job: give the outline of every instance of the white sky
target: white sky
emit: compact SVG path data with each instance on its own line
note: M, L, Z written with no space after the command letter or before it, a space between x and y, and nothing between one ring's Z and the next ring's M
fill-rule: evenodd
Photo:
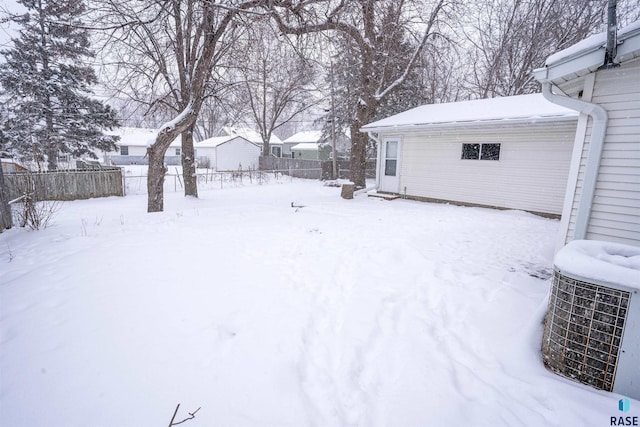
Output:
M12 26L10 22L0 22L0 48L7 48L11 38L16 36L15 31L15 25ZM0 0L0 21L2 21L6 18L8 13L15 13L25 9L21 6L23 5L18 4L16 0Z

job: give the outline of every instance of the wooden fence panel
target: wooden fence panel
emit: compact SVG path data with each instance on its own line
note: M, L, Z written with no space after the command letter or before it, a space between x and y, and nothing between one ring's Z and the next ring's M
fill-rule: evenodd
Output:
M19 173L5 174L5 184L9 199L15 199L26 193L34 193L35 200L59 200L63 201L113 196L123 196L122 170L118 168L104 168L99 170L73 170L37 173Z
M287 158L265 157L260 157L259 162L259 170L276 170L293 177L309 179L322 179L322 169L320 160L308 160Z
M285 174L300 178L321 179L332 179L333 172L332 161L307 160L288 158L264 157L260 157L259 162L259 168L262 170L278 170ZM349 160L340 160L337 162L338 178L345 179L350 179L350 164ZM376 174L376 159L371 159L366 161L366 178L375 178Z

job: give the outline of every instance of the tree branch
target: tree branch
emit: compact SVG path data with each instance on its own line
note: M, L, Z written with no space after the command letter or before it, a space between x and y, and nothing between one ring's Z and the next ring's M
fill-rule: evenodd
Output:
M181 404L178 404L175 410L172 418L170 422L169 427L175 426L195 418L195 414L202 408L200 407L192 412L188 412L189 416L180 421L176 422L174 422L176 416L178 412L180 405Z

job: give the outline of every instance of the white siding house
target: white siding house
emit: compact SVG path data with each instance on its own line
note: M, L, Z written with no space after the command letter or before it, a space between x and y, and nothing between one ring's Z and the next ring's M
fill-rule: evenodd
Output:
M113 152L102 152L96 153L101 160L106 164L121 165L130 165L134 164L143 165L148 165L147 147L155 141L157 130L145 128L130 128L124 127L106 132L111 135L118 135L120 139L117 144L117 150ZM165 164L170 165L179 165L181 162L181 137L179 136L172 142L165 155Z
M577 112L547 102L541 94L528 95L422 106L362 127L378 142L377 174L376 183L378 191L399 194L414 199L523 210L554 216L561 215L577 120Z
M598 34L548 58L545 67L535 71L535 76L543 84L543 92L550 101L576 109L580 113L564 207L560 245L576 239L601 240L640 246L640 21L619 31L617 51L613 67L603 67L605 55L606 34Z
M221 136L219 137L213 137L195 144L196 156L200 165L205 165L218 171L233 171L241 169L257 169L261 151L261 147L240 136Z
M293 147L300 144L305 144L298 147L298 151L307 150L312 146L308 144L315 144L318 152L327 150L325 146L331 148L327 151L331 152L333 143L329 137L323 135L323 131L319 130L308 130L296 133L283 141L283 146L282 157L295 157L293 154ZM351 140L346 131L336 131L335 138L336 151L338 155L338 158L347 156L350 151L351 145Z
M251 129L226 126L221 129L219 136L239 136L259 146L262 151L263 143L262 136L257 132ZM272 134L269 140L270 152L273 157L282 157L283 147L283 143L277 135Z

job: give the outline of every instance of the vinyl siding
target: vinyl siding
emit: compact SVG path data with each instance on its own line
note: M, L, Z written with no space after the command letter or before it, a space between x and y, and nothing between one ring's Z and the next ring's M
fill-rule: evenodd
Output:
M400 189L407 196L538 212L557 215L561 215L576 126L576 120L560 123L534 123L526 125L487 128L482 126L460 130L420 132L403 135L402 156L400 178ZM500 160L462 160L461 155L463 143L501 143Z
M640 60L634 60L616 69L597 72L592 96L590 102L600 105L607 110L609 121L595 189L592 211L588 225L586 238L624 243L639 246L640 242ZM585 164L588 153L591 127L589 122L585 140L567 234L565 243L573 239L578 205L582 191Z
M257 145L240 139L233 139L216 147L216 170L221 171L226 171L242 169L257 169L259 157L261 150Z

